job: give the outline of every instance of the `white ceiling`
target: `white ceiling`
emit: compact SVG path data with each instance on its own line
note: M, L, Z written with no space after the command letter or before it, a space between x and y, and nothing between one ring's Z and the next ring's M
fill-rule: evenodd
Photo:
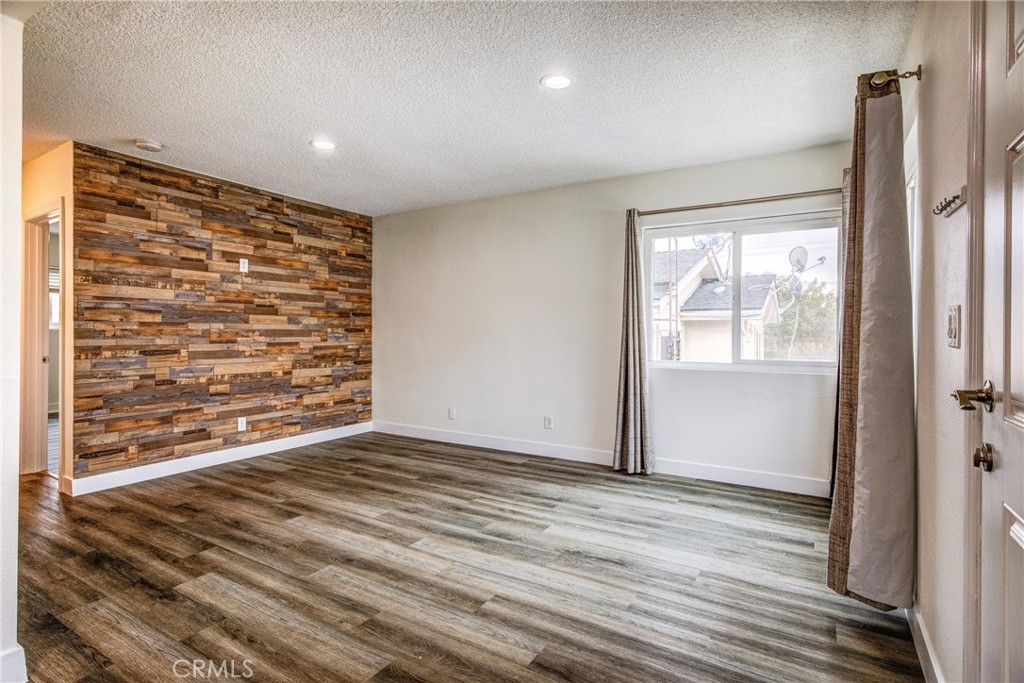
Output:
M29 160L69 138L373 216L577 182L779 152L850 139L856 76L864 71L917 66L900 63L915 8L911 3L866 2L724 3L541 2L427 3L68 2L51 4L27 21L25 37L25 156ZM564 70L577 80L563 92L540 88L541 75ZM138 152L129 142L139 136L166 143L163 154ZM315 135L327 135L339 144L333 153L316 152L307 143Z

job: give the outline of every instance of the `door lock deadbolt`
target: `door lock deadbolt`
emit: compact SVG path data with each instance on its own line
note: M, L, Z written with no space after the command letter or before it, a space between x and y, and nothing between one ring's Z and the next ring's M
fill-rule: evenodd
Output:
M976 448L973 455L973 462L974 466L981 469L986 472L992 472L994 465L994 458L992 445L988 443L983 443L980 447Z

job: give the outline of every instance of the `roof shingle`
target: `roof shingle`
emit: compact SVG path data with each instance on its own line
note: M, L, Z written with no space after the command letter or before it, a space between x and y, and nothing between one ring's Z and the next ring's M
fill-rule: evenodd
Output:
M685 249L673 251L659 251L654 253L654 267L653 290L652 295L655 300L659 299L668 292L674 278L678 281L695 266L702 261L709 249ZM673 254L675 258L675 269L673 273Z
M733 290L733 280L719 280L706 278L680 307L681 311L711 311L728 310L732 308ZM741 297L741 310L759 310L764 307L766 301L771 292L775 279L775 275L743 275L742 280L743 291Z

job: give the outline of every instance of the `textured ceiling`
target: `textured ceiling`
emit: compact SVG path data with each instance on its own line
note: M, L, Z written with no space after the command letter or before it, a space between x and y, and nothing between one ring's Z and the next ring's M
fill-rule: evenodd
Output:
M850 139L856 75L869 70L917 66L899 64L913 18L914 4L873 2L719 3L544 2L436 3L57 2L28 20L25 37L25 159L34 158L69 138L338 207L375 215L597 179L772 153ZM576 85L560 92L540 88L539 77L553 70L572 74ZM148 155L129 145L135 137L154 138L168 146L162 154ZM307 143L317 134L337 141L334 153L316 152Z

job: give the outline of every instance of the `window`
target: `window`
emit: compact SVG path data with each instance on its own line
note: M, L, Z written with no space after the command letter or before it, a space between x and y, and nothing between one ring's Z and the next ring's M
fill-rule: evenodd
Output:
M49 315L49 329L59 329L60 319L60 278L59 269L55 268L49 268L48 275L48 293Z
M791 216L742 220L690 228L676 227L650 229L645 232L650 328L650 359L656 361L711 363L835 363L837 349L839 212L830 209Z

